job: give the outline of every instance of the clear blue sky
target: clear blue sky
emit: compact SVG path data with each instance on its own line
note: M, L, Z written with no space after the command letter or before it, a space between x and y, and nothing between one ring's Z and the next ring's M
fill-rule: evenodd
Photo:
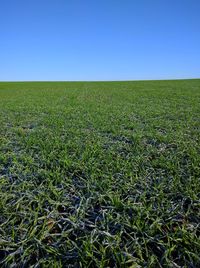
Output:
M0 0L0 81L33 80L123 80L146 79L191 78L200 77L200 0Z

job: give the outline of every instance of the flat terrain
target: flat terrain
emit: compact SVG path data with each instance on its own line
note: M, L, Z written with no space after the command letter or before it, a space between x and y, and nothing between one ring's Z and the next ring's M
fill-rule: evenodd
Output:
M178 81L114 82L60 82L0 83L0 257L1 267L133 267L200 267L200 114L200 80L182 80Z

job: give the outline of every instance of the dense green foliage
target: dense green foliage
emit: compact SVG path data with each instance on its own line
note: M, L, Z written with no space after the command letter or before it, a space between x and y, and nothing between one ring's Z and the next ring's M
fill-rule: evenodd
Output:
M200 165L200 80L183 80L179 81L113 82L44 82L22 83L0 83L0 259L1 267L139 267L200 267L200 224Z

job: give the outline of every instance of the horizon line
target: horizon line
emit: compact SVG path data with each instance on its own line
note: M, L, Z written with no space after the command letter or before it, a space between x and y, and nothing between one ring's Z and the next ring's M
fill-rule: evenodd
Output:
M17 82L21 83L30 82L134 82L151 81L169 81L186 80L196 80L200 79L200 77L197 77L193 78L170 78L148 79L140 79L116 80L0 80L0 83L13 83Z

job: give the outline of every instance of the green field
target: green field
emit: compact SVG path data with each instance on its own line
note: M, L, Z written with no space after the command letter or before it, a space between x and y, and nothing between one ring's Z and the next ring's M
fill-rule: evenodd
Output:
M6 267L140 267L200 267L200 95L200 80L179 80L173 81L115 82L32 82L0 83L0 267Z

